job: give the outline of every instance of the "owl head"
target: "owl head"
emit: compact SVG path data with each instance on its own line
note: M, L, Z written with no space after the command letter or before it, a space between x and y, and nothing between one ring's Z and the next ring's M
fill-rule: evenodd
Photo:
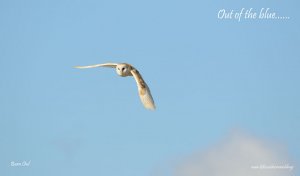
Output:
M126 64L119 64L116 66L116 70L117 74L123 77L127 76L131 76L132 74L131 75L131 70L130 65Z

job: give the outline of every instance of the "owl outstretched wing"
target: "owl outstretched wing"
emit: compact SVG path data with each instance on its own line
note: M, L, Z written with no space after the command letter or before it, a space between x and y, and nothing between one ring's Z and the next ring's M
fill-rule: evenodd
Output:
M76 66L73 68L83 69L90 68L103 67L107 67L116 68L117 64L118 63L107 63L103 64L98 64L86 66Z
M145 108L152 110L155 110L156 107L149 88L143 79L141 75L138 70L137 70L133 67L132 66L131 72L137 84L138 88L139 96Z

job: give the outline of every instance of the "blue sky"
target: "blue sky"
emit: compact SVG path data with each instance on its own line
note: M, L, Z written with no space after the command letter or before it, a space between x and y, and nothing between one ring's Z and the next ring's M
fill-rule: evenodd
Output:
M1 122L0 127L0 175L121 175L125 176L142 175L150 175L155 168L164 167L170 160L213 145L233 129L239 129L268 140L280 143L285 147L292 159L299 162L300 156L300 107L300 54L299 45L300 41L298 5L298 1L230 1L226 2L174 1L117 1L104 1L56 0L54 1L0 1L0 89ZM121 78L117 76L114 70L105 68L82 70L77 70L72 67L106 62L128 62L138 68L151 89L157 108L154 112L144 109L138 98L136 86L132 77ZM217 19L217 14L220 9L230 9L253 8L257 11L267 7L281 16L290 16L289 20L223 20ZM10 167L12 161L31 161L30 167Z

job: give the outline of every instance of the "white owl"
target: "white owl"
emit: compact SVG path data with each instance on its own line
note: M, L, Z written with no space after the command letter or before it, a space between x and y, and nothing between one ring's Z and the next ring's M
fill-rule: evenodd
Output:
M155 106L154 101L151 94L150 90L146 83L143 79L141 75L138 70L131 65L126 63L106 63L104 64L99 64L87 66L76 66L75 68L83 69L88 68L103 67L107 67L116 68L116 71L119 76L124 77L128 76L132 76L134 77L138 87L138 92L141 100L145 108L152 110L155 110L156 107Z

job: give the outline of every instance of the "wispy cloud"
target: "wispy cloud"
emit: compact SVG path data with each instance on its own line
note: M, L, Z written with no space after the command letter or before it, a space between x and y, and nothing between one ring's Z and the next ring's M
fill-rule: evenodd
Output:
M288 157L287 153L281 145L276 143L271 143L268 141L258 138L237 130L232 132L224 139L216 145L204 151L195 152L189 156L186 157L177 163L171 175L180 176L291 176L295 175L295 166Z

